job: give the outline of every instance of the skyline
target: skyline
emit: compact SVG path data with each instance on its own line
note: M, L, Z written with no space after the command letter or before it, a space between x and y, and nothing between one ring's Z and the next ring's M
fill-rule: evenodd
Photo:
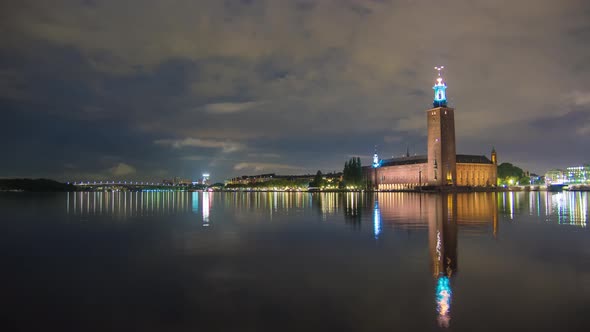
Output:
M357 155L369 166L375 144L383 158L405 154L407 146L412 154L426 154L425 112L432 104L432 85L437 75L432 66L444 65L450 107L456 108L457 153L489 154L495 146L500 163L509 162L536 173L590 162L584 149L590 142L590 91L585 84L590 75L590 4L582 0L552 1L450 1L443 3L425 0L411 1L178 1L172 4L162 1L86 1L25 2L1 4L0 30L3 36L0 46L0 107L5 128L0 137L1 146L7 157L0 167L0 177L48 177L66 181L80 178L147 179L168 178L176 176L196 178L209 171L214 182L239 175L260 173L295 174L340 171L346 159Z

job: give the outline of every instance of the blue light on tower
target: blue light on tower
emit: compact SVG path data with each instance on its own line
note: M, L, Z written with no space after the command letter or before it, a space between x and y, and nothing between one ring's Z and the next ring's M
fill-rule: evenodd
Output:
M381 166L381 161L379 159L376 148L375 147L375 151L373 157L373 161L372 166L373 168L377 168Z
M441 74L442 69L444 69L444 65L439 67L434 67L438 72L438 77L436 81L436 83L433 87L434 93L434 97L433 106L436 107L446 107L447 105L446 94L446 85L443 81Z

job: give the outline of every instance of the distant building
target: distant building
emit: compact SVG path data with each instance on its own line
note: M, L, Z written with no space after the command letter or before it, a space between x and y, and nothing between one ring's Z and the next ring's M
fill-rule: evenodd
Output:
M497 153L493 148L490 159L483 155L472 155L456 154L454 118L454 109L447 106L446 91L447 86L444 82L438 67L439 75L433 88L434 92L433 108L427 110L427 155L411 156L407 152L405 157L380 160L376 151L373 160L372 166L363 168L364 177L378 190L389 190L412 189L419 186L495 186L497 181Z
M210 174L208 173L203 173L202 175L202 179L201 184L206 185L210 184L209 183L210 178Z
M266 173L268 174L250 175L245 175L226 180L226 184L241 184L243 185L260 183L267 182L271 180L303 181L312 182L315 176L311 174L303 175L278 175L274 173ZM336 172L330 173L323 174L323 178L329 182L336 182L342 180L342 172Z
M168 185L191 185L192 183L193 182L189 179L184 179L179 177L175 177L172 179L163 179L162 182L163 184Z
M566 170L565 179L567 183L578 184L590 184L590 165L585 165L583 166L577 166L567 167Z
M553 169L548 171L545 175L545 183L549 185L554 184L590 184L590 165L585 165L583 166L571 166L566 168L565 170L561 169Z
M548 185L560 184L564 184L564 171L560 169L553 169L548 171L545 175L545 183Z
M237 177L231 179L226 181L226 184L246 184L255 183L266 182L276 177L275 173L267 173L269 174L251 175L245 175Z

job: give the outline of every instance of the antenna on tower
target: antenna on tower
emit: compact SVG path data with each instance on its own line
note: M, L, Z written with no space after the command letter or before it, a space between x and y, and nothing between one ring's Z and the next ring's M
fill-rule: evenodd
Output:
M441 72L443 68L444 70L444 66L435 66L434 69L435 69L439 72L438 73L439 78L441 76Z

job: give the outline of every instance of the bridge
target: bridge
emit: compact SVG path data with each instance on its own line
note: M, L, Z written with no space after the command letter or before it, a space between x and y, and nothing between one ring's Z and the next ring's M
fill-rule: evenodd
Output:
M66 184L71 184L75 186L90 190L90 189L97 190L138 190L171 190L196 189L203 189L207 187L207 185L199 184L190 184L169 183L145 181L111 180L102 180L98 181L94 180L87 180L83 181L69 182Z

